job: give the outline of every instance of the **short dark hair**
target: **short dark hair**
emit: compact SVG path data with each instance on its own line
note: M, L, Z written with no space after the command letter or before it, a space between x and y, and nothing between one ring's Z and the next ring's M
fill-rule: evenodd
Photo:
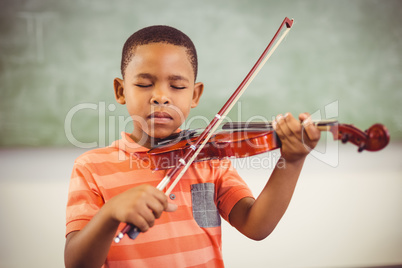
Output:
M188 58L193 68L194 74L194 79L196 79L198 70L198 62L196 49L192 41L187 35L180 31L172 27L163 25L156 25L144 28L136 32L129 37L126 41L123 47L121 63L121 71L123 78L127 67L134 55L136 47L152 43L162 43L175 45L185 47Z

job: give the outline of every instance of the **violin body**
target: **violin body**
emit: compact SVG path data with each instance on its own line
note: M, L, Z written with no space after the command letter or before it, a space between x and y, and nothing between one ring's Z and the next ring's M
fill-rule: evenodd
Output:
M250 130L246 131L240 130L236 131L224 130L212 135L210 139L205 145L194 160L194 162L232 157L239 158L247 157L267 152L281 147L281 142L274 131L265 129L267 130ZM152 149L147 153L150 161L150 165L152 170L167 169L176 166L177 162L184 157L185 151L196 141L198 137L192 137L188 139L187 138L172 144L163 145Z

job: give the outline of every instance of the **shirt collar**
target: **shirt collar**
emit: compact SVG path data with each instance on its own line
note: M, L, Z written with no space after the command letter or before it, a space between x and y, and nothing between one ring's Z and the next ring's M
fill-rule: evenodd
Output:
M123 131L122 133L121 131L121 139L114 141L110 146L118 149L130 154L131 153L145 152L149 151L149 149L140 145L133 140L130 136L130 134Z

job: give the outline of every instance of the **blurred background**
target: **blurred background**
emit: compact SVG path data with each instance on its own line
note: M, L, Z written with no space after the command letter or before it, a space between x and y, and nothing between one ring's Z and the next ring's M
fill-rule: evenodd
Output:
M358 154L354 145L339 145L324 133L318 149L310 156L289 209L273 234L262 242L249 241L228 225L224 224L223 250L227 267L364 267L402 264L402 119L402 21L402 0L376 1L369 0L241 1L237 0L211 1L176 0L167 2L160 0L134 1L79 0L67 1L37 0L1 0L0 5L0 150L0 267L63 267L65 209L69 179L74 159L87 150L108 145L117 138L122 130L130 131L129 117L124 107L114 101L112 82L115 77L121 77L120 66L121 49L127 37L142 27L158 24L170 25L184 31L195 43L199 58L198 81L205 82L205 90L199 106L193 110L183 128L204 127L238 86L269 42L286 16L295 20L293 28L229 115L230 120L270 120L279 113L291 112L296 115L307 110L317 119L336 119L342 123L350 123L363 130L375 123L387 125L392 142L381 152ZM268 179L278 155L279 151L254 158L262 160L263 167L234 159L239 171L257 196Z

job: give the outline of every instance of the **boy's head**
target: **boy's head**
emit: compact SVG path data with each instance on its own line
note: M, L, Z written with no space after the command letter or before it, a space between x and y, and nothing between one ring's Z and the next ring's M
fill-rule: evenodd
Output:
M115 97L118 103L125 104L134 124L134 129L131 135L134 141L146 147L150 148L154 139L160 139L168 136L177 130L187 118L191 109L197 106L203 91L203 83L195 82L197 71L197 57L195 48L191 40L183 33L169 26L151 26L138 31L128 38L123 48L121 67L123 79L115 78L114 85Z
M154 43L161 43L170 44L186 48L188 59L192 66L194 73L194 80L196 80L198 68L198 62L196 49L192 41L187 35L180 31L172 27L168 26L160 25L146 27L140 30L131 35L126 41L124 45L122 53L121 66L121 72L124 80L126 68L135 54L136 48L139 46Z

